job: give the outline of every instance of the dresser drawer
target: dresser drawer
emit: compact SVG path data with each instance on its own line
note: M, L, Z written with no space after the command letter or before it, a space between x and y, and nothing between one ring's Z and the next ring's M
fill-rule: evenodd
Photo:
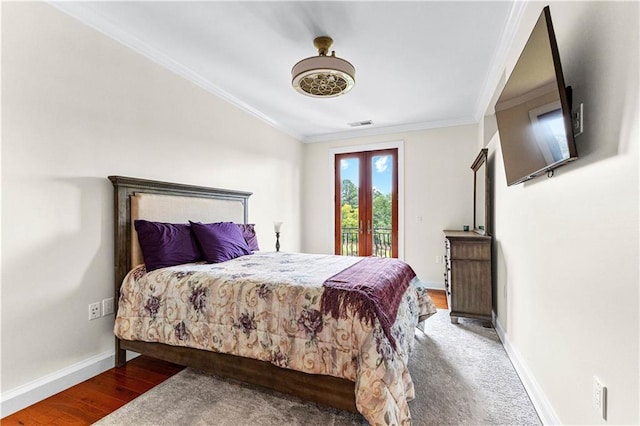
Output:
M470 241L466 241L462 243L453 242L450 249L451 259L458 260L491 260L491 244L483 241L474 242Z

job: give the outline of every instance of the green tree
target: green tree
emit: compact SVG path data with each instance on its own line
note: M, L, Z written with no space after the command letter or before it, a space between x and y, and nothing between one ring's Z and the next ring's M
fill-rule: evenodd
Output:
M356 185L352 181L348 179L344 179L342 182L341 195L341 204L343 205L347 204L351 206L356 209L359 207L358 196L358 189Z
M349 179L342 180L341 195L341 223L343 228L358 228L359 208L358 199L358 187ZM373 224L375 228L391 228L391 209L392 205L391 194L384 194L374 188L373 193Z
M391 209L392 205L391 194L384 194L374 188L373 193L373 218L374 228L391 228L391 218L392 220Z
M341 208L341 228L358 228L358 208L354 208L348 204L343 204Z

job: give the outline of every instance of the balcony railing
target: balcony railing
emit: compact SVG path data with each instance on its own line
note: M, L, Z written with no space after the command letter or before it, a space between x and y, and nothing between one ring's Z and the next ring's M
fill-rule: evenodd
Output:
M389 228L374 228L373 233L373 256L382 257L392 257L392 230ZM358 228L342 228L341 231L342 251L341 255L354 256L358 256L359 239Z

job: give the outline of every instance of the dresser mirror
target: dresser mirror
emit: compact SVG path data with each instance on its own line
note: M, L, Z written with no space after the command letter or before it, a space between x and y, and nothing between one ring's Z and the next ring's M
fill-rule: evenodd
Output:
M480 152L470 168L474 171L474 221L473 229L475 233L486 235L491 235L490 229L489 212L489 179L487 163L488 149L484 148Z

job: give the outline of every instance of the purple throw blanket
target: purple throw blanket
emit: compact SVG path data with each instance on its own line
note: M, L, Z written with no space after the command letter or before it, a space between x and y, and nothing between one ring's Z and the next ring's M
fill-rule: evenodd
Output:
M397 259L389 258L367 257L326 280L323 285L324 289L321 300L321 309L324 314L331 314L335 319L347 317L347 312L350 308L357 316L372 325L377 317L392 347L396 349L395 340L391 335L391 327L395 321L400 302L410 282L416 275L412 268L407 264Z

